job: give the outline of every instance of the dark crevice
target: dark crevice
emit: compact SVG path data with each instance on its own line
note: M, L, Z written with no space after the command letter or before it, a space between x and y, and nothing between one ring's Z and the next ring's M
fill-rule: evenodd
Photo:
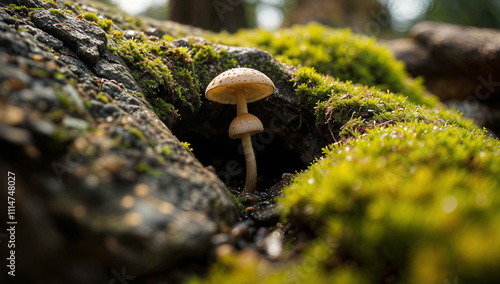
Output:
M233 140L228 137L228 128L232 118L233 112L225 109L220 115L207 118L201 115L197 118L188 120L181 120L171 128L180 141L190 142L193 153L204 166L212 166L221 180L229 187L238 188L244 186L246 171L245 161L240 139ZM293 173L305 169L306 165L300 158L300 153L290 149L283 132L273 132L271 127L263 119L264 131L251 137L256 157L258 172L257 190L261 191L280 181L283 173Z

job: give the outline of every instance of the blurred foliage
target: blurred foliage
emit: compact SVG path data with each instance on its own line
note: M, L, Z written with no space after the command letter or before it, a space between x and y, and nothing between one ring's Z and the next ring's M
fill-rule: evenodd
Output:
M500 28L500 1L496 0L433 0L433 3L430 7L425 18L429 20L446 22L454 24L466 25L483 27Z
M413 24L425 20L429 20L445 22L455 24L485 27L500 28L500 1L496 0L421 0L421 4L429 7L420 15L416 15L415 19L409 19ZM296 24L289 17L297 8L298 0L280 1L250 0L243 1L245 8L247 21L246 26L252 28L257 26L256 16L259 10L268 7L273 7L280 10L285 18L284 22L290 24ZM388 16L390 19L391 6L398 5L405 5L397 0L378 0L382 4L380 7L383 11L372 10L366 17L373 17L372 24L351 27L357 32L366 33L372 33L375 23L379 35L385 37L391 37L390 32L391 25L386 22ZM168 14L168 5L166 0L164 3L156 3L147 8L141 15L157 19L165 20L171 18ZM351 7L344 9L340 13L351 13L345 16L345 21L361 17L356 11L352 11L351 3L336 4ZM392 20L392 26L399 30L411 27L411 24L406 23L404 27L395 27L399 23ZM324 23L335 22L337 26L345 26L349 23L340 24L336 19L329 20L324 18ZM318 5L330 5L330 2L318 1ZM202 11L192 9L186 13L198 13ZM358 5L356 9L361 9L366 8L362 5ZM111 0L99 0L108 4ZM201 18L195 15L192 18ZM363 0L367 3L371 0ZM332 17L338 18L338 16L332 15ZM313 4L314 0L309 1ZM226 14L230 12L228 9ZM396 13L393 9L392 13Z
M160 20L169 20L168 5L167 1L163 2L165 3L156 3L156 2L147 7L147 9L139 14L139 16L147 17Z

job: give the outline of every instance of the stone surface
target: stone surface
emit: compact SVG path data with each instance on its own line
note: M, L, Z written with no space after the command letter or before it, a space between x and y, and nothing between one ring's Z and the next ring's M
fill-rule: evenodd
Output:
M18 180L16 190L17 217L22 220L17 227L19 264L18 272L26 281L36 283L58 282L65 283L105 283L113 272L125 268L128 275L139 275L164 270L185 258L198 257L205 254L220 223L231 224L235 219L235 209L225 185L214 173L206 169L157 117L149 104L138 95L138 88L129 71L118 56L107 48L106 34L99 28L66 13L66 18L58 17L45 10L33 12L34 27L24 20L18 22L0 7L0 142L1 151L0 168L4 173L8 170L15 173ZM0 196L6 201L5 191Z
M106 50L107 38L105 32L97 26L85 20L78 19L69 15L64 17L54 14L47 10L40 10L33 13L31 17L34 24L40 29L50 34L59 39L75 52L85 63L92 65L96 64L100 56Z

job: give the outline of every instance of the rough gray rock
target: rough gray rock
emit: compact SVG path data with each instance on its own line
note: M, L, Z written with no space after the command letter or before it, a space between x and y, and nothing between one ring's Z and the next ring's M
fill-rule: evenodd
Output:
M54 14L47 10L40 10L34 12L31 17L34 24L40 29L50 34L64 42L69 47L86 63L91 65L95 65L99 59L100 55L107 49L107 38L105 32L100 28L85 20L81 20L71 16L67 15L64 17Z
M7 0L4 2L8 3L13 4L20 6L24 6L28 8L51 8L51 7L50 3L42 1L43 0Z
M124 267L130 276L164 270L183 259L205 254L219 223L231 224L235 219L235 209L226 187L216 175L205 168L179 141L154 113L151 107L138 93L138 88L125 65L121 65L119 57L107 50L106 36L101 29L67 14L65 18L54 16L48 11L36 11L31 18L37 27L25 26L18 30L12 17L0 11L0 147L5 150L0 158L0 169L15 172L17 179L17 215L21 220L17 228L19 245L16 254L22 262L17 271L36 284L54 281L78 283L105 283L112 269L119 271ZM2 200L6 200L5 191L1 191ZM93 75L86 64L91 65Z
M102 58L96 63L96 65L92 67L94 71L98 76L113 80L124 85L127 89L138 91L140 87L138 87L126 66L122 64L112 63Z

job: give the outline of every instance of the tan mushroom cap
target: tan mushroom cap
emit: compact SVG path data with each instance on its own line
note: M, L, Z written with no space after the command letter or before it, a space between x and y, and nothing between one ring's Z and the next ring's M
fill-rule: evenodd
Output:
M248 133L251 135L262 132L264 130L262 122L255 116L251 114L247 113L242 113L235 118L231 123L229 129L229 137L232 139L239 139L244 134Z
M244 89L247 103L254 102L264 98L272 94L275 88L274 83L263 73L257 70L249 68L235 68L226 71L220 74L215 78L211 82L208 86L205 93L207 99L213 101L224 104L236 104L236 91L239 89Z

